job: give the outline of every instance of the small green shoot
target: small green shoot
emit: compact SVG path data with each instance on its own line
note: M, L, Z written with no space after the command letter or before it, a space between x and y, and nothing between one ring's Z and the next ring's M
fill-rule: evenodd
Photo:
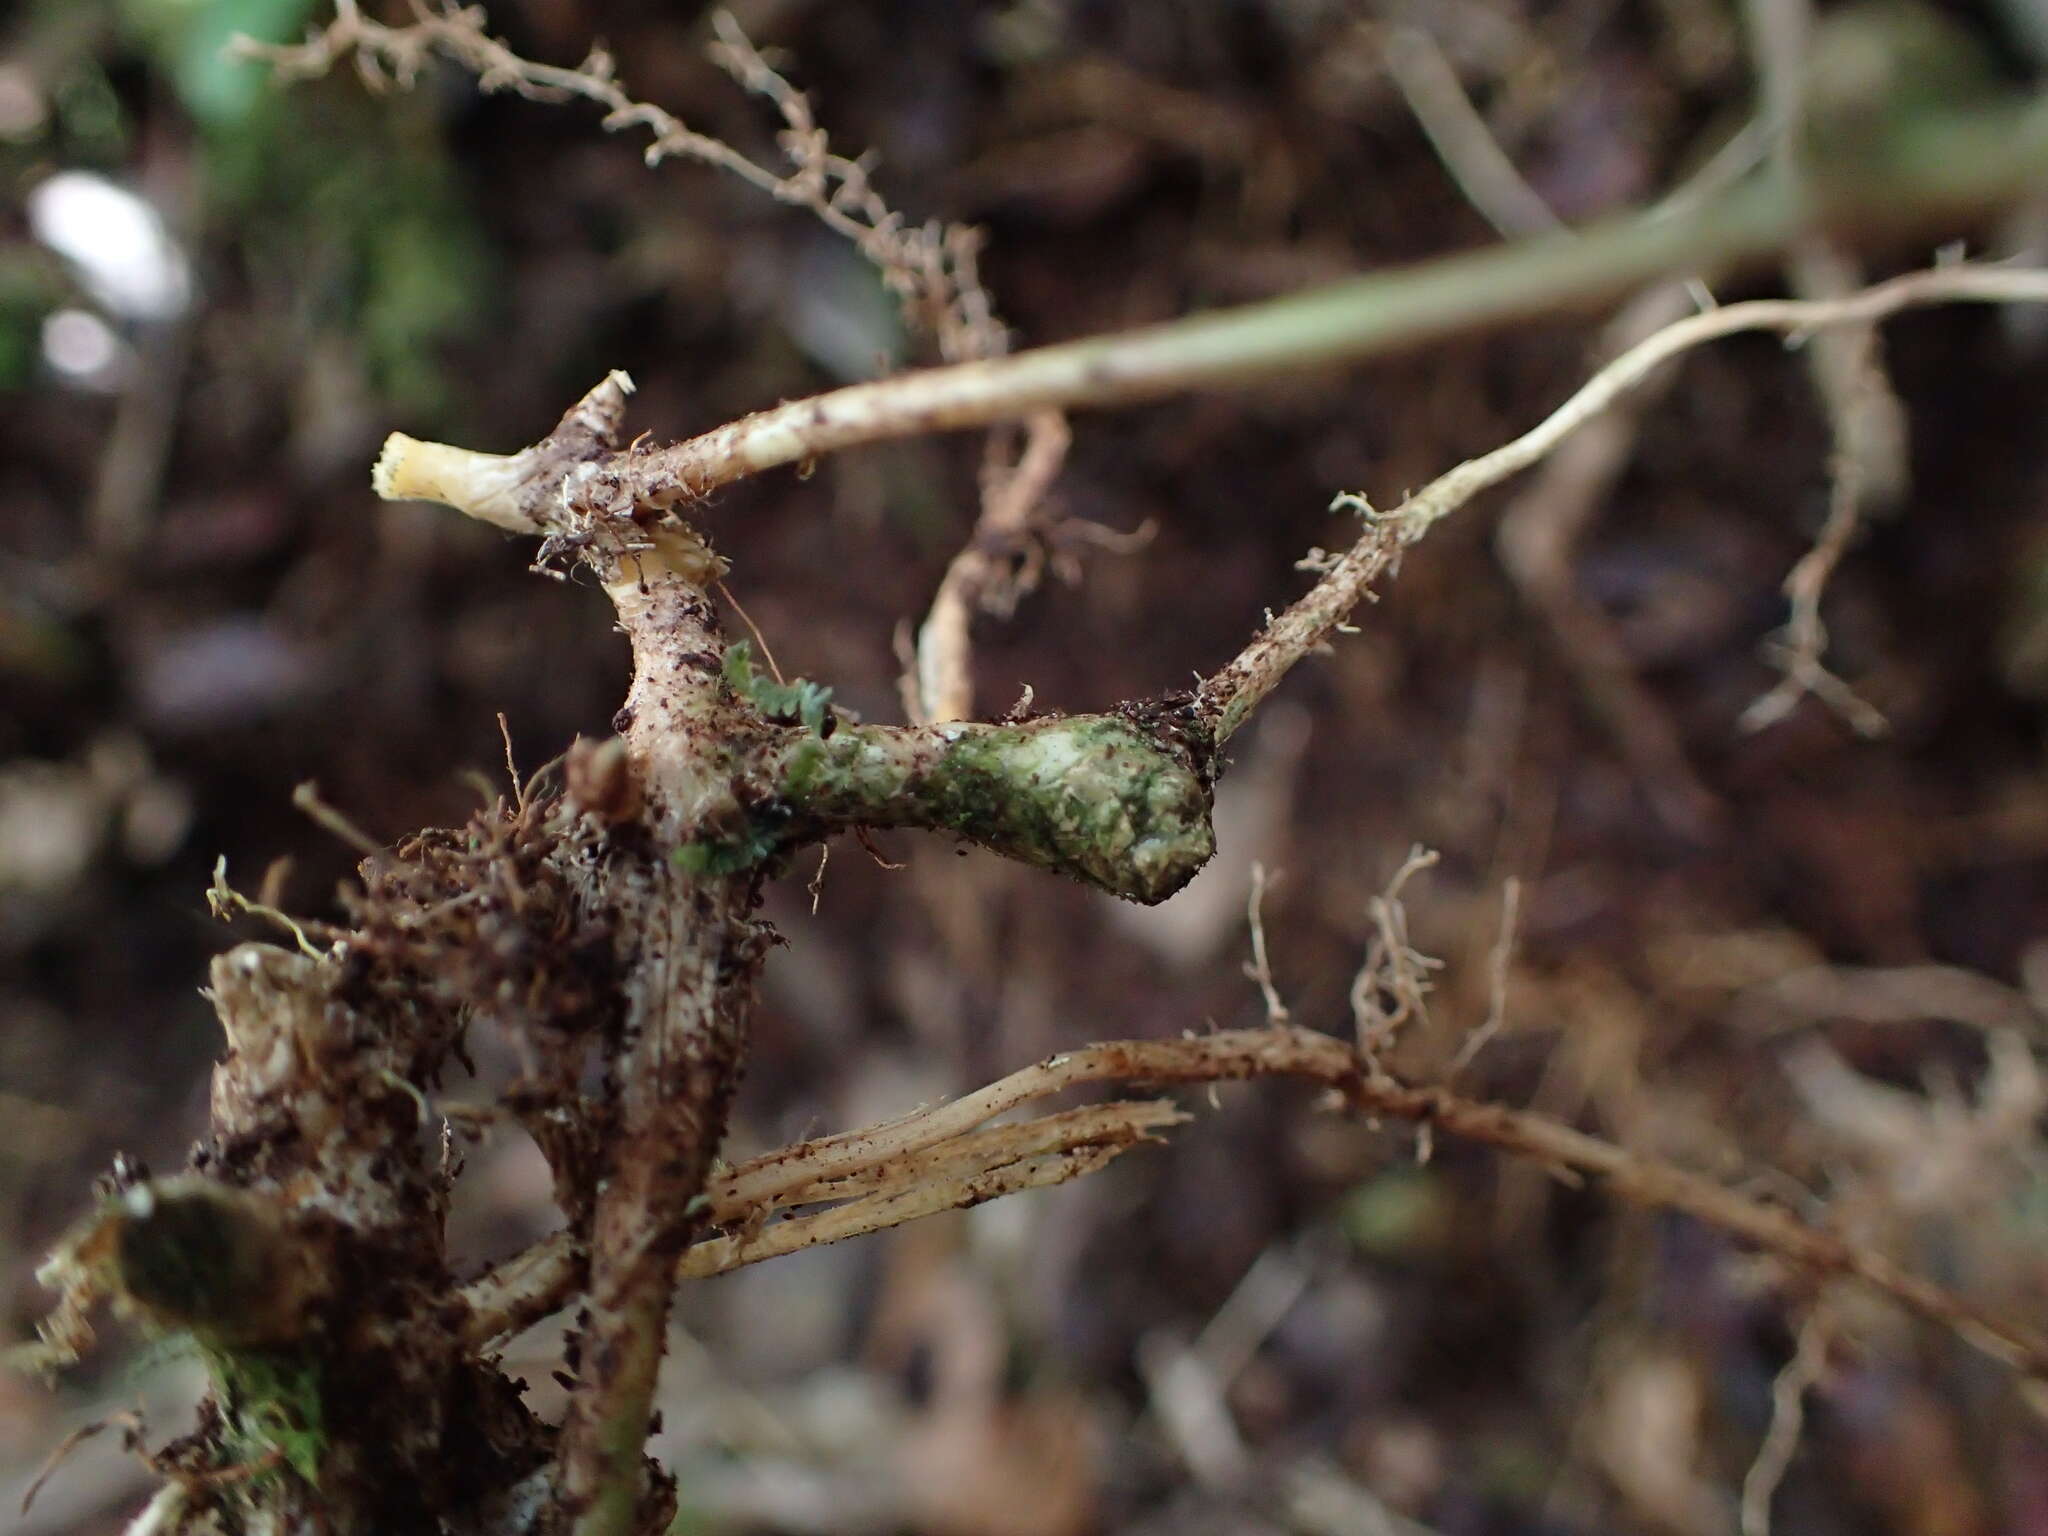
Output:
M728 648L722 674L735 693L752 703L764 716L779 723L798 723L819 738L829 737L837 722L830 705L832 689L801 678L785 684L762 676L753 669L750 643L741 639Z

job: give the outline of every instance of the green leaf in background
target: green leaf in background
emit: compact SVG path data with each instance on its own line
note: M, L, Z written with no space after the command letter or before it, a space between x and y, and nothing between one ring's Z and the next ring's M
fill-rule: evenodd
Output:
M127 116L100 60L83 56L64 72L52 91L52 103L64 155L71 164L111 168L122 163L129 152L131 132Z
M1339 1208L1339 1222L1346 1236L1359 1252L1380 1259L1417 1259L1439 1251L1446 1237L1447 1199L1437 1176L1431 1169L1394 1166L1356 1185L1344 1198Z
M301 36L317 10L313 0L111 0L125 40L147 54L199 129L206 229L231 235L246 271L269 293L288 295L292 352L311 344L307 332L345 335L371 388L403 411L430 418L449 401L437 347L472 330L494 288L495 261L470 208L464 185L445 148L439 102L430 91L370 98L347 82L338 91L319 81L280 93L262 64L230 57L227 46L236 35L281 42Z
M33 376L39 351L42 321L61 302L64 286L41 253L27 246L0 247L0 391L22 387Z
M156 56L194 119L209 129L228 128L243 122L272 88L264 66L229 56L228 44L237 34L274 42L292 40L302 32L313 10L313 0L121 0L120 18L125 29Z

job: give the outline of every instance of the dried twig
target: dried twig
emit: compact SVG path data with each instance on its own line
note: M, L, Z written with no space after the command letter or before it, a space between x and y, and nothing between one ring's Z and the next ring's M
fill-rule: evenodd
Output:
M1096 1082L1211 1083L1277 1076L1300 1077L1338 1090L1346 1104L1365 1113L1408 1122L1534 1160L1541 1165L1603 1180L1618 1196L1649 1207L1679 1211L1819 1276L1843 1276L1862 1281L1917 1315L1938 1323L1995 1359L2032 1374L2048 1374L2048 1341L2025 1326L1997 1317L1880 1255L1807 1223L1791 1212L1664 1162L1648 1159L1543 1115L1462 1097L1445 1088L1414 1086L1366 1068L1351 1044L1310 1030L1283 1026L1223 1032L1177 1040L1131 1040L1098 1044L1047 1058L960 1100L884 1126L786 1149L735 1171L726 1191L779 1192L793 1167L814 1183L822 1170L866 1168L878 1147L927 1147L1026 1102ZM503 1290L493 1275L465 1294L480 1298ZM512 1264L534 1268L536 1249Z
M622 491L649 508L669 507L755 473L865 443L1028 417L1038 411L1115 405L1363 358L1446 334L1606 296L1675 269L1713 268L1774 251L1817 218L1893 225L1994 200L2036 177L2048 156L2048 107L1928 124L1915 156L1872 176L1792 190L1766 177L1687 211L1638 217L1590 229L1569 241L1546 239L1459 256L1121 335L1095 338L860 384L761 411L667 448L638 450L606 467ZM1871 319L1905 303L1968 299L2010 303L2034 297L2017 282L1993 292L1964 283L1942 294L1925 288L1907 297L1886 284L1868 294L1773 321L1754 318L1735 323L1810 329ZM421 480L393 464L392 482ZM466 503L424 488L410 494Z
M1582 593L1572 561L1576 545L1630 460L1639 422L1675 377L1669 371L1656 376L1559 450L1501 518L1495 546L1524 597L1547 624L1595 709L1615 736L1659 814L1677 830L1699 839L1711 833L1721 807L1694 772L1668 714L1638 677L1610 620ZM1603 354L1620 354L1705 303L1705 281L1696 275L1655 281L1633 296L1605 326L1600 343ZM1769 147L1768 112L1731 137L1685 183L1659 200L1652 215L1671 216L1717 195L1755 166ZM1411 108L1437 143L1429 113L1456 115L1456 107L1435 100L1445 87L1421 80L1402 86ZM1474 180L1484 172L1476 162L1467 176L1441 141L1438 148L1477 207ZM1483 137L1485 130L1459 92L1457 97ZM1485 149L1466 149L1466 160L1484 160ZM1387 60L1400 79L1399 64L1390 45Z
M791 1186L748 1209L737 1205L719 1219L725 1225L751 1225L767 1210L852 1199L872 1194L899 1192L903 1187L933 1180L963 1179L1033 1156L1068 1152L1094 1145L1128 1145L1152 1131L1179 1123L1187 1117L1168 1101L1116 1102L1074 1109L1015 1124L994 1125L848 1173ZM711 1191L715 1205L722 1192L715 1184Z
M1438 156L1472 206L1503 236L1514 237L1555 231L1563 227L1555 213L1521 175L1466 94L1451 63L1427 31L1399 25L1389 30L1381 43L1381 57L1387 71Z
M146 1430L141 1413L130 1410L117 1413L81 1424L66 1435L49 1454L27 1485L20 1502L19 1513L26 1517L49 1479L84 1442L95 1437L111 1427L119 1426L123 1433L123 1449L136 1456L153 1472L158 1470L144 1444Z
M2048 1019L2024 992L1966 968L1928 964L1896 967L1810 966L1785 972L1745 988L1733 1000L1729 1024L1741 1035L1757 1038L1784 1033L1818 1021L1837 1020L1879 1025L1935 1020L1955 1021L1985 1031L2016 1031L2038 1042L2048 1035Z
M1899 500L1906 488L1908 447L1906 415L1888 379L1874 322L1837 328L1815 339L1807 354L1810 371L1830 424L1833 446L1828 513L1812 550L1796 564L1783 585L1792 610L1782 635L1766 649L1766 656L1784 672L1780 682L1745 711L1740 722L1746 730L1758 730L1786 716L1807 693L1822 699L1864 736L1880 735L1888 728L1882 714L1824 666L1827 640L1819 609L1829 578L1859 533L1866 506L1885 507ZM1767 118L1779 128L1774 150L1781 175L1793 180L1805 174L1802 103L1812 18L1809 0L1747 0L1744 8ZM1824 233L1806 233L1788 251L1787 271L1796 297L1810 301L1838 301L1852 295L1864 284L1859 263Z
M1999 1029L1987 1033L1988 1069L1970 1098L1938 1073L1931 1073L1927 1094L1911 1093L1860 1074L1819 1038L1807 1038L1783 1053L1782 1065L1812 1124L1830 1133L1850 1158L1869 1168L1884 1188L1884 1211L1894 1220L1941 1213L1953 1219L1996 1208L2000 1191L2034 1159L2036 1128L2048 1098L2048 1080L2027 1041L2014 1031Z
M1083 1169L1060 1172L1061 1158L1085 1161L1091 1170L1186 1117L1166 1102L1112 1102L993 1128L976 1128L1022 1101L984 1093L854 1133L794 1145L742 1163L706 1182L707 1220L732 1234L699 1242L686 1252L677 1268L680 1278L704 1277L802 1248L856 1236L1003 1192L1061 1182ZM567 1232L554 1234L464 1288L465 1335L477 1348L523 1329L566 1304L582 1282L583 1257ZM768 1216L790 1207L843 1201L837 1208L765 1226Z
M1771 1503L1797 1449L1804 1427L1806 1392L1822 1379L1835 1330L1833 1314L1824 1292L1813 1304L1798 1331L1795 1351L1773 1382L1771 1424L1742 1484L1739 1536L1771 1536Z
M1417 950L1410 941L1402 892L1409 879L1439 862L1438 852L1415 845L1383 889L1367 903L1373 929L1363 962L1354 977L1349 996L1357 1045L1363 1060L1376 1071L1380 1053L1392 1045L1397 1032L1411 1019L1426 1020L1429 973L1442 967L1444 961Z
M1672 323L1607 365L1539 425L1503 446L1454 468L1387 513L1376 512L1360 495L1340 496L1332 506L1364 515L1366 532L1348 553L1332 564L1314 589L1280 615L1236 659L1202 686L1202 697L1216 712L1218 738L1228 738L1296 662L1326 641L1382 574L1396 565L1402 552L1435 523L1490 487L1540 461L1573 432L1600 413L1665 361L1707 341L1747 331L1774 330L1800 337L1831 326L1870 323L1917 304L2048 302L2048 270L1982 265L1953 265L1907 274L1838 301L1759 300L1728 306Z
M972 718L971 632L974 613L984 609L1005 613L1036 581L1043 561L1032 561L1018 576L1008 573L1012 560L1032 548L1032 521L1064 461L1072 437L1064 415L1056 409L1034 413L1025 423L1024 443L1013 464L993 439L983 477L982 510L968 542L950 563L917 636L914 675L904 680L911 721L924 724Z
M1495 541L1503 562L1534 611L1548 623L1561 652L1628 758L1659 813L1677 829L1696 837L1709 833L1719 816L1718 804L1693 771L1667 713L1637 676L1612 623L1581 591L1572 560L1577 543L1630 460L1639 423L1676 376L1670 370L1653 377L1552 456L1537 479L1503 514ZM1618 355L1702 305L1704 281L1696 275L1655 281L1632 297L1604 327L1598 350ZM1657 202L1652 215L1671 215L1706 200L1749 171L1764 151L1764 119L1755 119L1725 143L1691 178ZM1437 142L1426 113L1449 111L1421 81L1402 87L1411 107ZM1468 196L1480 207L1469 177L1458 176ZM1459 174L1449 152L1440 142L1439 151ZM1392 46L1387 59L1400 77Z
M238 37L233 53L268 63L284 80L321 76L346 57L370 87L412 86L429 57L440 56L473 73L484 91L510 90L537 101L587 100L606 109L605 129L646 128L651 138L643 154L650 167L667 158L685 158L726 171L784 203L802 207L852 243L880 272L913 328L936 336L942 358L952 363L992 355L1004 349L1004 333L978 277L979 232L934 222L912 227L874 190L865 163L832 153L806 98L770 67L727 12L714 12L712 58L742 85L772 102L785 123L777 142L792 166L786 174L759 164L721 140L697 132L662 107L636 100L618 83L613 57L597 47L574 69L529 62L489 33L483 8L440 1L438 10L414 0L412 23L393 27L363 16L357 0L335 0L335 18L298 45L274 45Z
M1831 575L1861 529L1861 477L1856 456L1839 445L1834 458L1828 514L1813 547L1794 565L1782 587L1791 604L1791 615L1781 635L1765 647L1765 656L1785 674L1778 684L1747 707L1739 720L1743 730L1758 731L1784 718L1809 693L1835 709L1861 736L1876 737L1889 730L1885 716L1827 668L1822 659L1828 641L1819 608Z
M1281 1075L1305 1077L1339 1090L1352 1106L1371 1114L1434 1126L1441 1132L1605 1181L1617 1195L1640 1204L1682 1212L1821 1276L1842 1275L1861 1280L1922 1317L1941 1324L1987 1354L2032 1375L2048 1372L2048 1341L2024 1325L1998 1318L1881 1256L1806 1223L1790 1212L1670 1165L1645 1158L1539 1114L1467 1099L1439 1087L1413 1087L1390 1077L1367 1074L1350 1046L1332 1037L1296 1028L1263 1028L1174 1041L1129 1041L1096 1046L1050 1059L1034 1070L1046 1091L1084 1081L1209 1082Z
M1575 560L1577 549L1633 458L1641 421L1676 381L1675 367L1657 371L1553 453L1501 513L1494 546L1523 599L1545 624L1596 717L1613 736L1651 804L1666 823L1694 838L1708 835L1724 815L1720 803L1694 770L1669 711L1641 678L1612 621L1582 588ZM1696 310L1691 282L1674 279L1651 284L1628 301L1602 330L1595 355L1617 357Z
M1487 1013L1479 1026L1469 1034L1445 1072L1445 1082L1454 1081L1498 1033L1505 1023L1510 970L1516 944L1522 885L1519 879L1511 876L1503 883L1499 931L1488 961L1489 999Z
M1269 881L1263 862L1253 861L1246 913L1253 959L1246 965L1246 975L1259 986L1269 1023L1277 1028L1291 1023L1291 1015L1279 993L1270 967L1263 918L1263 900Z
M293 805L328 832L364 856L373 856L383 851L383 846L357 826L335 807L321 799L317 785L310 780L295 786L292 797Z
M678 1279L701 1278L798 1250L882 1230L946 1210L965 1208L1026 1189L1049 1187L1101 1169L1133 1143L1093 1143L1062 1151L1032 1155L993 1167L944 1178L922 1178L812 1215L771 1225L755 1237L744 1234L713 1239L691 1247L677 1268Z

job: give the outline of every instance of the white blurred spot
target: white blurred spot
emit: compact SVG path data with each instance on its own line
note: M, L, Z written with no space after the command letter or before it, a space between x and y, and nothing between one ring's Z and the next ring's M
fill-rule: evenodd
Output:
M67 308L47 315L41 329L42 356L49 367L69 381L99 388L113 388L126 350L123 342L101 318L87 311Z
M138 708L150 724L173 730L206 730L259 718L302 696L318 682L315 654L270 623L253 615L235 614L196 627L153 635L130 672Z
M25 897L47 904L69 894L84 875L96 846L104 812L88 778L71 766L18 760L0 772L0 898Z
M101 176L89 172L65 171L48 178L28 194L27 205L32 230L39 240L70 262L91 295L121 317L140 320L168 320L183 312L189 300L191 283L188 263L155 209L144 199Z

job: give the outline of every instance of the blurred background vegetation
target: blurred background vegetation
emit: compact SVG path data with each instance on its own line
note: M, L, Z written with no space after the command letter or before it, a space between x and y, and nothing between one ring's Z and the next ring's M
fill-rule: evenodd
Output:
M1460 1083L1558 1114L1637 1148L1775 1191L2012 1316L2038 1315L2048 1284L2037 1052L2048 986L2047 569L2043 333L2024 316L1935 313L1890 328L1887 358L1912 427L1912 489L1851 556L1829 598L1834 660L1893 724L1865 741L1816 704L1756 736L1734 722L1774 677L1757 652L1827 502L1828 424L1800 360L1762 338L1699 356L1639 426L1618 484L1567 543L1575 628L1505 574L1490 539L1512 488L1433 536L1337 653L1289 681L1225 780L1218 867L1156 914L907 835L834 855L813 917L809 867L788 876L736 1150L884 1117L1084 1040L1256 1022L1241 920L1251 859L1282 871L1266 909L1277 977L1300 1021L1344 1029L1373 894L1416 840L1445 854L1408 892L1417 941L1450 962L1402 1065L1428 1076L1485 1013L1504 879L1525 882L1506 1031ZM168 1171L202 1128L216 1026L195 989L228 937L201 900L215 856L293 910L325 914L353 856L289 808L302 779L379 839L460 819L502 763L501 711L523 771L607 726L626 672L599 593L532 577L526 548L436 510L374 503L366 468L388 429L503 450L529 441L611 366L636 376L634 426L675 438L768 403L921 359L868 268L804 216L692 166L649 171L586 110L484 96L450 71L377 95L347 71L282 92L220 50L234 32L284 40L322 17L313 0L25 0L0 17L0 1287L17 1337L43 1308L32 1268L118 1149ZM1683 1222L1646 1217L1483 1155L1333 1118L1281 1084L1225 1091L1175 1143L1077 1186L754 1269L686 1292L659 1452L682 1472L689 1529L1035 1536L1106 1531L1726 1531L1811 1297L1799 1281ZM1023 344L1109 330L1491 241L1384 67L1388 25L1426 31L1542 203L1569 222L1653 200L1754 111L1741 17L1721 0L1441 2L759 0L733 8L905 212L984 224L989 287ZM982 701L1082 710L1182 685L1300 587L1299 554L1344 537L1322 510L1337 488L1388 498L1534 421L1586 372L1600 317L1563 317L1346 372L1083 420L1058 492L1052 580L980 640ZM1842 1296L1777 1514L1782 1531L1968 1533L2048 1529L2048 1435L2027 1389L1955 1345ZM777 658L871 718L894 718L895 629L918 615L974 517L977 442L893 444L722 493L703 518ZM491 20L526 55L569 64L602 38L636 93L761 156L776 125L705 61L699 8L640 0L501 0ZM55 1393L0 1377L0 1497L75 1424L144 1401L165 1438L195 1389L189 1361L114 1345ZM480 1265L551 1223L539 1158L507 1136L471 1150L458 1245ZM2048 29L2032 0L1920 10L1975 90L2033 90ZM104 1441L62 1470L21 1530L116 1530L149 1478ZM542 1408L558 1400L546 1330L513 1350ZM2012 245L2044 216L2026 209L1953 235ZM1866 252L1873 274L1926 260L1921 247ZM1153 526L1135 554L1090 535ZM1720 296L1781 290L1760 271Z

